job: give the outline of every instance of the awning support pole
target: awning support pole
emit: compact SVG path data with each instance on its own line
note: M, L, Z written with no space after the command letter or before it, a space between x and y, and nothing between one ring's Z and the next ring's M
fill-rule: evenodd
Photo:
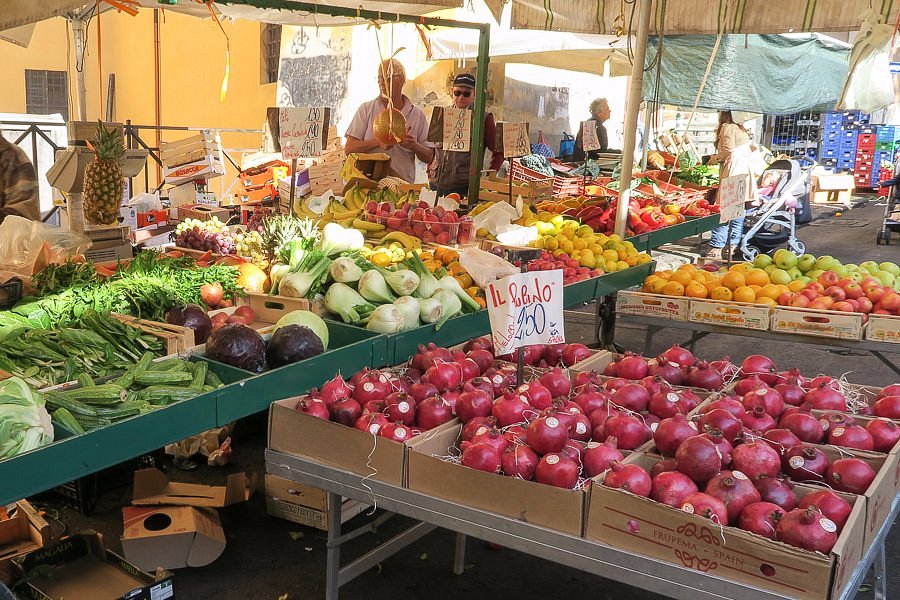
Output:
M87 121L85 70L83 59L79 68L79 60L76 58L75 65L77 107L78 121ZM75 43L75 57L81 57L85 57L85 43L84 20L79 17L72 17L70 21Z

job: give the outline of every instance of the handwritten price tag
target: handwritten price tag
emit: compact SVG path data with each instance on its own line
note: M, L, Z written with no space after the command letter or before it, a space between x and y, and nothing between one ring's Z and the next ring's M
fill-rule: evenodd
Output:
M749 198L749 175L744 174L727 177L720 182L718 197L718 202L720 209L720 224L727 223L743 215L745 208L745 203Z
M558 270L538 271L512 275L488 284L487 291L487 305L492 332L495 354L505 354L525 345L563 343L565 339L563 323L563 271Z
M530 144L528 136L528 124L524 122L503 122L501 126L504 155L509 158L519 157L531 154Z
M596 122L595 120L582 121L582 146L584 151L600 150L601 145L597 135Z
M303 157L319 156L323 149L328 129L329 109L318 107L284 107L279 109L278 128L278 135L283 159L293 159Z
M447 151L464 152L469 152L471 140L471 119L472 111L451 107L446 107L443 113L443 146Z

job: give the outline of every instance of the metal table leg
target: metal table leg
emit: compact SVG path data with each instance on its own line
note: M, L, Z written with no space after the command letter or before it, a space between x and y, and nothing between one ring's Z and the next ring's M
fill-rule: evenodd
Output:
M885 569L885 541L882 540L878 549L873 563L874 577L873 588L875 600L887 600L887 581Z
M465 559L467 536L464 534L456 532L455 540L456 538L455 548L453 572L456 575L460 575L464 573L465 567Z
M895 374L900 375L900 366L884 356L880 351L872 350L869 352L890 368Z
M340 567L341 521L342 497L334 493L328 493L328 500L329 504L327 517L328 523L327 542L326 585L325 596L327 600L338 600Z
M603 297L597 300L597 311L596 316L597 336L601 348L605 348L614 351L615 337L615 295L611 294Z

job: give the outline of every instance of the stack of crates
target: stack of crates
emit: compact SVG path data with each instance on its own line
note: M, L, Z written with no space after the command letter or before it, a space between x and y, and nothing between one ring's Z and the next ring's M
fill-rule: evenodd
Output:
M854 168L854 173L855 183L857 188L873 188L873 168L876 139L876 130L875 126L869 125L864 125L858 130L857 145L857 149Z
M836 169L840 152L842 118L841 113L824 113L822 116L822 135L820 155L820 162L824 167Z
M882 180L880 173L882 164L895 165L895 156L900 146L900 126L884 125L878 127L876 135L872 171L872 180L873 184Z
M777 153L782 153L792 156L804 156L816 161L818 154L818 142L820 118L818 113L805 112L789 115L774 116L774 129L770 149Z

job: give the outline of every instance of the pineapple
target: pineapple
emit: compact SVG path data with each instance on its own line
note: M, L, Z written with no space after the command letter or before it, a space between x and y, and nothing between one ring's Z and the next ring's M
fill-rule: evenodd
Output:
M117 222L119 215L119 208L123 198L124 177L122 167L125 151L120 132L116 129L108 129L98 120L98 141L91 146L96 158L85 168L83 190L83 203L84 215L87 222L96 225L111 225Z

